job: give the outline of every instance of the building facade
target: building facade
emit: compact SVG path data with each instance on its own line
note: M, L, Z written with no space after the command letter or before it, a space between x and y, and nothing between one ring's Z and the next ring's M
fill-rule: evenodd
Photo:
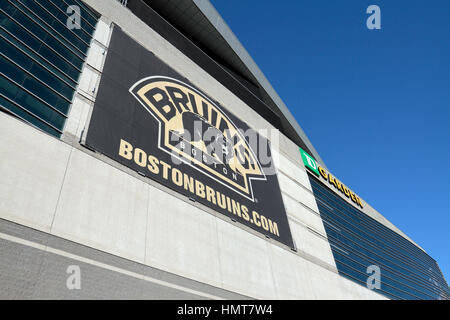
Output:
M208 0L127 0L5 0L0 2L0 173L0 299L100 299L104 298L133 299L449 299L449 288L435 260L353 191L332 175L297 122L259 69Z

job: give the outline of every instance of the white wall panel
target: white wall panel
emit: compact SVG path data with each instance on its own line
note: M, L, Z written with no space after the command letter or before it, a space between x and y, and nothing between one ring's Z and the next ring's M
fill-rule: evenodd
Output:
M289 222L292 234L296 245L299 250L320 260L326 263L331 266L335 267L335 264L330 245L328 241L321 236L311 231L306 227L291 220Z
M98 84L100 76L98 72L88 67L84 67L80 77L78 88L81 91L91 99L93 100L95 98L97 90L98 90Z
M141 181L77 149L73 149L70 159L55 218L51 233L75 241L136 261L144 262L145 250L145 239L147 219L148 191L148 185Z
M101 70L104 61L106 56L106 49L97 43L97 42L93 41L90 46L86 60L86 64L87 63L91 66L97 70Z
M268 299L276 297L275 290L275 286L271 270L271 261L267 241L237 227L227 222L217 219L219 244L220 264L223 284L223 288L257 298Z
M303 186L308 189L311 190L311 186L306 172L304 167L303 166L301 167L290 160L286 157L280 153L279 158L280 156L280 161L279 168L283 173L284 174L290 178ZM298 155L300 158L300 153L299 151Z
M33 228L45 231L49 231L53 219L71 148L56 139L5 113L0 113L0 217L29 226Z
M102 45L106 46L108 43L110 35L110 25L103 17L98 20L96 27L96 29L94 33L93 38L102 44Z
M156 188L149 186L149 214L147 230L146 255L146 263L150 265L213 285L221 287L222 283L220 275L218 239L217 234L216 218L184 201Z
M65 124L64 133L69 133L79 138L81 137L81 134L85 126L91 107L91 102L84 98L77 95L73 98L73 102L67 119Z
M281 191L287 194L305 205L315 211L318 212L316 201L311 191L309 191L281 172L279 172L278 177L279 182Z
M323 234L326 234L323 223L322 218L317 214L306 208L302 205L296 200L295 200L289 196L282 194L284 204L289 217L291 217L296 220L306 225L311 227L315 230Z
M314 291L309 276L308 263L306 260L294 255L290 252L273 245L270 248L270 256L273 275L275 285L278 299L315 299Z

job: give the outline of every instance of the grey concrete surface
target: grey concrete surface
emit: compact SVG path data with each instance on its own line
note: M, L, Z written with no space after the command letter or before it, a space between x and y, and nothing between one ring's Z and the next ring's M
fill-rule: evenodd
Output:
M252 298L277 298L286 297L307 299L322 298L364 298L381 299L381 296L340 276L324 261L329 250L329 245L315 249L306 249L307 240L309 236L314 246L319 243L312 233L298 237L298 242L305 244L296 252L209 211L202 207L153 184L150 180L131 173L126 168L98 159L102 157L80 147L73 146L48 135L7 114L0 114L0 141L0 149L15 155L4 157L0 163L0 172L7 173L0 183L2 194L0 205L0 218L45 232L41 234L33 234L30 244L37 243L44 248L21 264L25 273L15 274L13 270L6 269L7 281L20 281L23 287L39 287L39 283L28 280L37 277L36 272L44 273L52 266L43 263L41 251L55 249L55 238L68 240L65 244L66 252L74 245L79 256L85 255L79 246L106 253L108 258L118 257L127 264L137 264L166 272L200 285L205 285ZM314 281L310 290L304 287L301 275L291 278L292 285L299 289L293 296L291 289L277 285L285 273L284 266L293 262L299 267L295 271ZM52 193L39 189L43 179L42 174L57 177L53 172L40 173L39 169L47 166L60 171L59 178L52 182L56 191ZM1 252L2 259L12 259L4 267L12 264L14 260L21 261L23 255L12 255L14 250L8 250ZM48 297L49 293L24 290L22 297ZM115 287L105 287L102 292L104 297L116 298ZM17 180L32 160L32 170L27 172L23 187ZM354 296L343 295L342 287L354 287ZM43 210L40 199L45 197L49 205L48 209ZM24 239L25 231L15 230L15 237ZM16 208L16 202L25 201L28 206ZM52 244L45 242L45 235L51 236ZM50 275L42 275L44 281L52 281ZM322 297L321 287L329 287ZM12 197L6 196L6 190L11 190ZM274 250L281 253L277 256L271 255ZM62 162L56 153L64 155ZM58 258L48 260L58 264ZM99 260L89 252L93 261ZM316 271L323 276L317 278Z
M240 295L172 274L100 251L5 220L0 218L0 299L184 299L248 299L248 297ZM66 284L67 280L70 275L67 271L69 266L78 266L80 270L81 289L69 289Z

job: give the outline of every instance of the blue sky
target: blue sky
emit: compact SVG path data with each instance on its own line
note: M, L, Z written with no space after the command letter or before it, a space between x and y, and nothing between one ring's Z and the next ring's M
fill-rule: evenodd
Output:
M212 0L213 4L253 58L298 121L325 162L330 171L421 246L438 262L447 280L450 281L450 206L450 8L450 0L418 1L365 1L361 0L325 1ZM373 3L381 8L381 30L368 30L366 26L366 8Z

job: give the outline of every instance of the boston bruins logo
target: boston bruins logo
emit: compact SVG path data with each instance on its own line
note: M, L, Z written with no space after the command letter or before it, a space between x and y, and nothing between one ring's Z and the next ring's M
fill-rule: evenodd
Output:
M172 78L160 76L155 76L142 79L133 85L129 91L140 103L159 123L158 148L170 154L172 158L185 163L234 191L254 202L251 180L267 180L258 160L243 133L223 111L213 101L196 89L187 84Z

